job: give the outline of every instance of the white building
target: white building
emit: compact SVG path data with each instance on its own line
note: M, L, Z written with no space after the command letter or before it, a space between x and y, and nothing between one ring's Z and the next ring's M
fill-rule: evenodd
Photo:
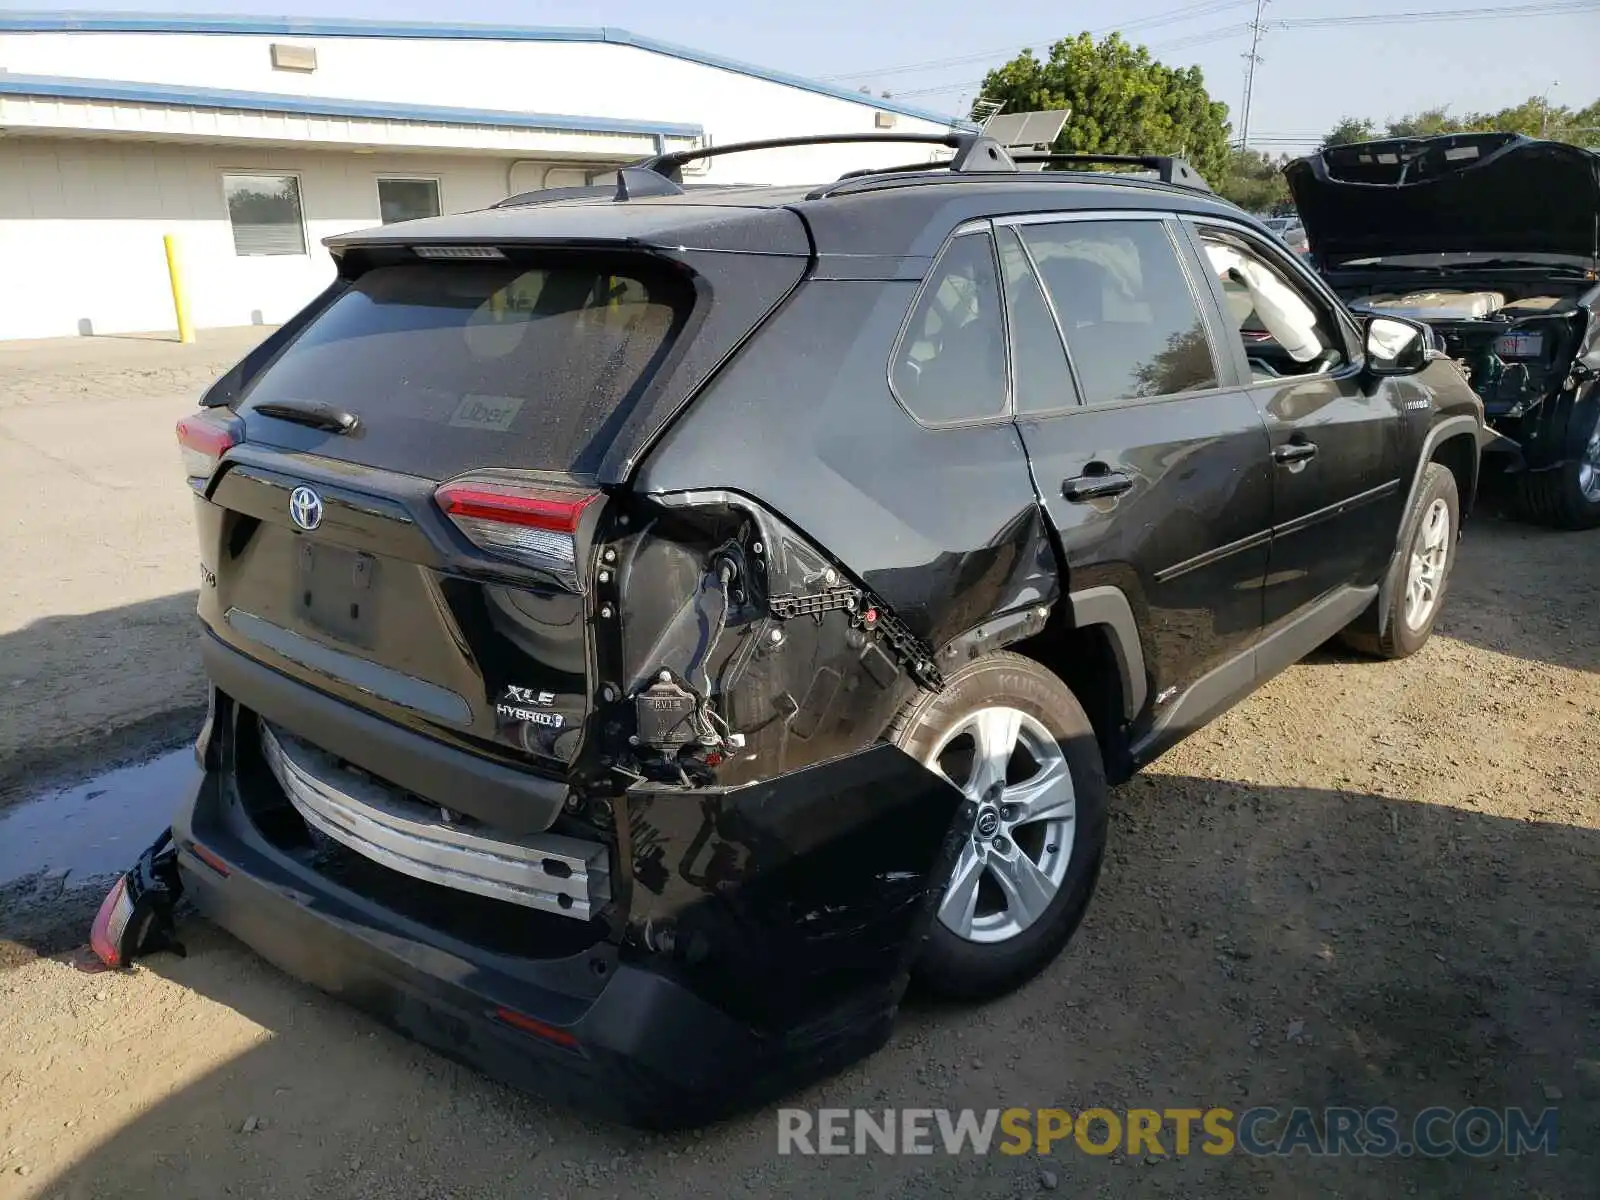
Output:
M815 133L946 132L952 122L934 113L609 29L528 28L274 18L185 17L0 11L0 339L161 330L175 327L162 235L177 236L192 320L197 327L280 322L323 288L334 272L320 239L384 221L483 207L514 192L600 180L617 165L663 149ZM921 147L846 146L771 151L709 161L701 178L739 183L826 180L852 168L929 158Z

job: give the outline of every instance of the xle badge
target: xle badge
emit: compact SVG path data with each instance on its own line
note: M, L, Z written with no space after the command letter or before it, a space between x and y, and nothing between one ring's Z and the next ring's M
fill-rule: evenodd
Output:
M505 696L495 709L499 718L559 729L564 725L564 717L559 713L543 711L541 707L550 705L555 699L554 693L508 685Z

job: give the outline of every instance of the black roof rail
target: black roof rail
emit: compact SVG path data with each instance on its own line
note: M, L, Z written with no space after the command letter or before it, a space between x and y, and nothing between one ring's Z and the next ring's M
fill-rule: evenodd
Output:
M957 152L950 161L924 164L930 169L944 169L956 172L996 171L1015 172L1016 166L1004 147L994 140L976 132L952 132L943 134L895 134L855 133L801 136L749 141L668 152L631 164L631 169L652 172L678 184L682 182L681 168L685 163L730 154L815 145L853 144L917 144L949 147ZM626 199L619 186L618 199Z
M611 194L615 189L605 186L567 186L527 191L506 197L494 203L491 208L519 207L570 199L593 197Z
M1155 172L1161 183L1211 192L1211 186L1184 159L1165 155L1151 155L1020 153L1012 156L1016 163L1039 163L1068 166L1113 165L1139 166Z
M798 136L731 143L662 153L619 168L615 188L593 187L555 188L517 194L497 202L493 207L512 207L609 194L619 203L638 198L680 195L687 191L681 173L685 163L731 154L806 146L846 144L922 145L947 147L955 151L950 159L853 170L811 194L814 199L830 193L842 183L877 176L920 172L966 174L1018 173L1021 163L1040 163L1064 166L1113 165L1139 166L1156 173L1162 183L1211 192L1210 186L1187 162L1173 156L1015 153L983 133L953 131L939 134L852 133Z

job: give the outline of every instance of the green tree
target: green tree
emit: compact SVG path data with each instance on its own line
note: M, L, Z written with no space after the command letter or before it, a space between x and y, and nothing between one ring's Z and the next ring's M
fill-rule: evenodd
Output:
M1545 96L1532 96L1520 103L1494 112L1468 112L1458 117L1442 106L1386 120L1383 137L1421 136L1461 132L1507 132L1594 145L1600 142L1600 99L1576 112L1560 105L1549 104ZM1379 136L1372 120L1345 117L1323 138L1322 145L1326 147L1367 140Z
M1267 213L1288 204L1290 197L1286 179L1283 174L1284 161L1254 150L1233 150L1225 176L1217 190L1223 197L1252 212Z
M1460 132L1467 128L1462 122L1450 116L1447 109L1443 106L1389 120L1387 126L1386 137L1415 137Z
M1600 99L1583 108L1571 113L1563 124L1560 136L1567 140L1583 146L1600 148Z
M1323 139L1321 144L1324 148L1372 140L1378 135L1372 120L1344 117Z
M1069 108L1072 114L1051 149L1061 153L1169 154L1182 156L1216 188L1226 177L1229 160L1227 106L1210 98L1198 67L1172 69L1152 58L1147 48L1130 44L1114 33L1097 43L1089 33L1055 42L1043 62L1029 49L987 75L980 95L983 99L1004 101L1006 112Z

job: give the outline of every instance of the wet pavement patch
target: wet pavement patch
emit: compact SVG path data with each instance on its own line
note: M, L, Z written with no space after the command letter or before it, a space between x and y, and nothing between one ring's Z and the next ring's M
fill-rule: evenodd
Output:
M0 811L0 889L31 875L58 882L58 890L96 877L125 870L171 819L186 788L192 785L198 774L192 750L186 747L161 754L142 763L112 770L72 787L51 790Z

